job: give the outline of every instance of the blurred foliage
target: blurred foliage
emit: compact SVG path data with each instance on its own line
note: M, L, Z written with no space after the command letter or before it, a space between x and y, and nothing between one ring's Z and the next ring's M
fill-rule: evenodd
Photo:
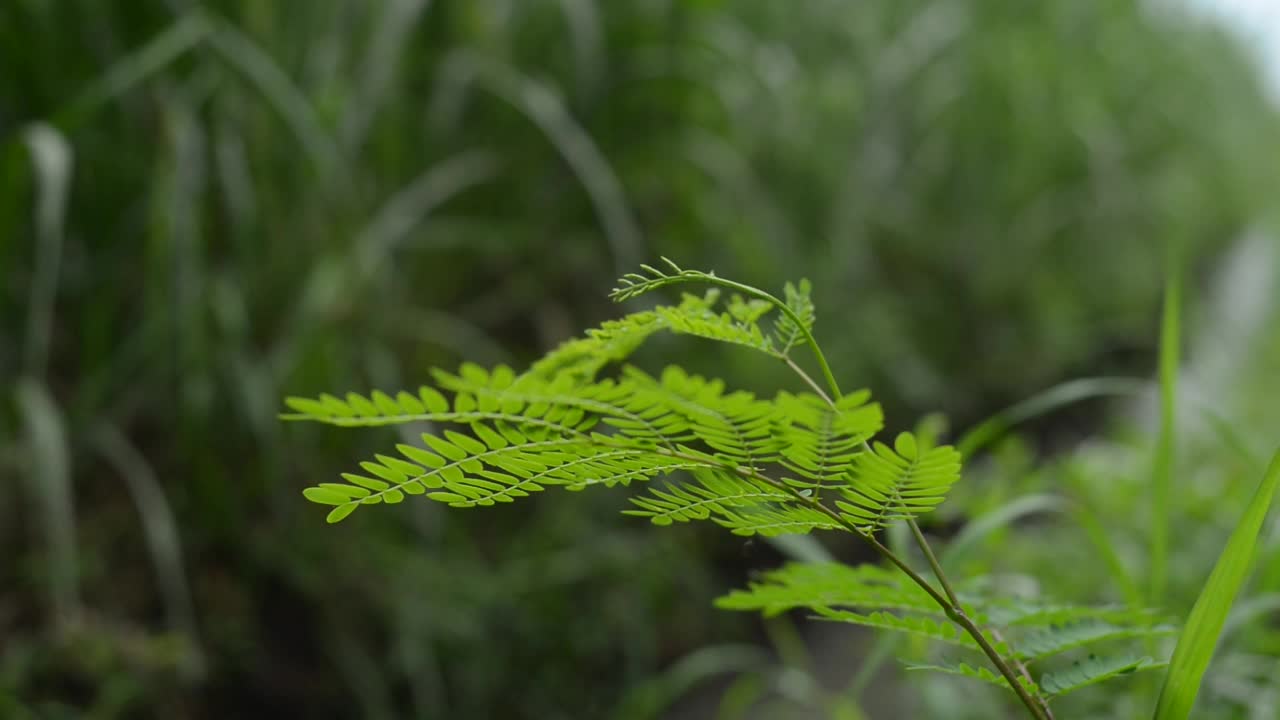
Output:
M887 402L891 417L941 407L961 423L1073 373L1148 367L1164 241L1184 241L1199 268L1263 211L1275 179L1275 120L1239 50L1215 30L1133 0L1030 4L1016 0L815 2L627 0L389 0L369 2L6 0L0 13L0 470L16 490L1 507L0 713L7 717L208 717L270 711L314 717L646 717L653 673L714 638L741 637L740 620L710 613L709 600L744 566L772 557L684 532L655 534L612 516L616 495L452 518L425 506L325 529L296 491L340 462L386 444L387 436L283 429L273 417L281 394L412 385L434 363L520 361L614 311L598 303L616 270L662 254L759 282L811 276L820 307L839 308L817 324L834 364ZM748 362L689 344L664 344L692 367Z
M1280 412L1275 403L1280 346L1280 293L1280 245L1268 237L1256 236L1239 243L1193 302L1202 320L1189 333L1187 360L1180 375L1175 459L1169 503L1173 555L1168 586L1160 605L1184 618L1202 589L1227 536L1234 530L1263 473L1267 452L1275 448ZM999 512L1027 495L1058 498L1017 518L1012 527L986 539L987 547L1001 547L999 555L972 552L962 565L963 571L1004 573L1010 588L1030 594L1085 596L1114 603L1134 602L1148 596L1149 538L1155 507L1150 492L1154 467L1156 410L1154 386L1149 393L1124 403L1106 432L1054 457L1046 457L1043 445L1027 437L1010 436L970 469L970 482L959 486L957 512L973 517ZM1193 717L1256 720L1273 717L1280 708L1280 688L1275 681L1280 662L1280 630L1275 614L1280 606L1280 527L1274 514L1263 532L1252 583L1233 609ZM1066 717L1126 718L1150 715L1158 687L1149 684L1133 695L1098 693L1062 707ZM933 707L948 707L965 688L936 688ZM1070 568L1070 572L1043 572L1045 568Z

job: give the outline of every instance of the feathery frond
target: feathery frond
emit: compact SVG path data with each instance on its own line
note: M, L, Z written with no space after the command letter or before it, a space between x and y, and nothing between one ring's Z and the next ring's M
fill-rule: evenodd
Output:
M816 530L843 530L844 526L839 521L809 505L792 503L787 505L769 506L747 506L726 511L722 517L712 517L713 521L729 530L735 535L772 537L789 534L806 534Z
M770 308L767 302L757 309L745 310L751 306L736 295L730 307L739 309L738 314L728 311L716 312L712 303L701 308L691 307L687 302L677 306L659 306L653 311L669 329L678 334L686 334L727 343L741 345L780 358L785 354L775 348L772 338L766 336L754 319ZM707 294L713 298L719 293L712 291Z
M644 311L631 314L619 319L606 321L596 328L587 330L584 336L566 341L534 363L522 378L549 381L559 376L567 376L577 381L588 382L593 381L603 367L626 359L652 335L666 328L666 321L656 311Z
M893 448L878 442L872 444L873 452L859 454L848 483L840 489L845 500L835 502L846 518L869 531L881 528L889 521L915 517L929 512L944 499L946 493L960 476L960 456L952 447L942 446L922 451L910 433L900 433Z
M774 337L780 352L785 355L795 346L805 340L806 332L811 332L816 318L815 307L811 298L811 284L807 279L803 279L797 284L787 282L784 288L784 302L800 320L799 325L787 314L780 314L775 320Z
M759 289L720 277L714 273L683 269L667 258L662 258L665 269L642 264L643 273L630 273L620 278L610 297L617 302L628 300L664 287L685 283L705 283L735 291L724 312L717 313L712 308L715 296L709 294L710 302L700 309L689 307L684 303L675 308L659 307L654 311L663 316L672 330L750 347L779 358L785 358L796 345L810 340L816 314L811 297L811 285L807 280L785 284L783 300ZM757 323L763 316L775 308L779 310L772 333L766 334Z
M977 680L1009 690L1012 689L1008 681L1003 677L984 667L976 667L964 662L957 662L948 664L906 664L905 669L909 671L928 671L960 676ZM1020 683L1035 696L1039 696L1042 692L1038 684L1029 678L1019 677Z
M753 469L776 460L785 440L775 432L778 421L778 409L774 403L757 399L753 394L741 391L724 393L724 382L688 374L678 366L668 366L663 372L659 381L634 368L625 368L624 373L626 380L661 395L667 409L683 418L693 435L702 442L718 457L733 464Z
M878 404L868 402L870 394L864 391L843 396L832 405L813 394L780 392L775 400L779 416L785 423L776 429L781 445L782 464L803 479L802 485L814 486L834 480L843 483L866 442L883 428L883 414Z
M624 301L666 286L689 281L708 281L713 282L722 280L712 272L682 269L675 262L665 257L660 258L667 268L661 269L645 264L640 265L644 273L629 273L618 279L619 286L612 290L609 297L616 302Z
M759 611L768 617L797 608L849 608L865 610L900 610L945 617L930 596L899 573L873 564L865 564L855 567L839 564L792 563L766 574L761 581L751 583L748 589L734 591L716 600L717 607L732 610Z
M1002 600L989 602L984 608L991 622L998 625L1013 627L1043 627L1089 621L1105 622L1117 625L1128 625L1147 627L1157 624L1161 619L1158 613L1146 608L1133 608L1116 605L1085 606L1026 600Z
M850 611L815 608L820 618L897 632L974 650L979 650L979 644L955 624L927 616L898 615L890 612L879 611L865 614ZM1000 644L993 638L987 637L988 641L1003 652Z
M1067 625L1043 627L1016 639L1013 643L1015 656L1025 660L1038 660L1071 650L1109 641L1176 634L1177 629L1169 625L1141 626L1121 626L1099 621L1086 621Z
M1056 672L1047 673L1040 679L1039 684L1045 694L1052 696L1061 696L1110 679L1129 675L1139 672L1167 667L1168 662L1158 662L1149 657L1124 656L1092 656L1072 664L1069 668Z
M768 483L734 473L702 471L693 473L695 482L675 483L663 488L649 488L647 495L630 499L640 509L623 511L627 515L646 517L655 525L668 525L674 522L683 522L727 516L736 508L771 502L786 502L794 499L792 495Z

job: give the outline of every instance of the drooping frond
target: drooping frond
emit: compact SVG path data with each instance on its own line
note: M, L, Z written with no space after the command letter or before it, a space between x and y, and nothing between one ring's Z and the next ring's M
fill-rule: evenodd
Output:
M1081 622L1102 622L1124 626L1150 627L1160 622L1160 614L1145 608L1132 608L1115 605L1086 606L1021 600L1002 600L989 602L984 609L991 623L1003 626L1028 628L1055 626Z
M869 613L860 613L849 611L814 608L823 619L898 632L977 651L979 644L956 625L948 621L922 615L902 615L881 611ZM1003 653L1004 649L998 640L988 636L987 641Z
M760 319L773 308L770 303L756 299L747 299L735 294L725 303L720 303L720 291L713 287L700 296L684 292L678 305L662 305L602 323L599 327L587 330L583 336L566 341L534 363L523 377L546 381L565 376L586 382L593 380L604 366L624 361L653 334L664 330L747 347L782 359L785 354L776 348L773 338L765 334L758 324Z
M584 429L594 418L582 420L579 428L556 430L543 424L470 423L471 435L446 429L440 434L423 433L421 445L397 444L399 456L381 455L360 464L364 473L344 473L345 483L324 483L303 492L311 501L336 507L329 516L332 523L344 518L361 505L401 502L406 495L422 495L460 509L512 501L553 485L577 490L592 485L627 485L634 480L645 480L677 471L719 467L711 457L691 452L679 457L645 444L632 444Z
M909 671L927 671L966 677L977 680L1009 690L1013 690L1007 680L1002 676L984 667L979 666L975 667L965 662L960 661L944 664L906 664L905 669ZM1039 685L1029 678L1019 677L1019 683L1034 696L1039 696L1041 692Z
M1168 662L1159 662L1149 657L1140 657L1131 655L1109 656L1092 656L1074 663L1068 668L1055 672L1047 673L1041 677L1039 684L1044 693L1050 696L1060 696L1114 678L1130 675L1139 672L1167 667Z
M726 516L735 509L770 502L779 503L794 500L793 496L771 484L735 473L703 471L694 473L694 482L677 483L661 489L651 487L646 495L630 499L640 509L624 511L624 514L649 518L654 525L661 525Z
M864 610L897 610L942 616L942 612L928 594L907 580L901 573L870 564L854 567L836 563L792 563L766 574L762 581L751 583L748 589L734 591L718 599L715 604L722 609L757 611L770 617L795 608L846 608Z
M789 282L784 287L784 302L800 321L799 325L788 315L780 313L775 320L774 338L781 353L786 354L796 345L804 341L806 332L811 331L815 322L815 308L811 298L811 283L806 279L802 279L797 285Z
M554 409L571 409L595 415L627 437L674 449L676 444L696 439L682 415L670 410L665 392L627 378L615 381L610 379L589 383L576 383L573 378L561 376L547 381L523 375L513 383L498 380L481 368L464 364L459 373L453 374L438 370L431 371L440 386L455 393L458 398L472 398L481 407L489 406L516 409L530 417L540 418Z
M333 506L329 520L340 521L361 505L401 502L406 495L419 495L460 508L505 503L551 486L579 489L596 485L626 484L682 470L708 470L701 483L674 486L639 503L656 522L695 519L702 515L741 535L768 535L843 528L837 516L805 502L801 493L756 474L779 458L777 405L744 392L726 392L723 383L669 368L658 379L627 367L620 378L588 382L564 373L548 380L514 373L504 366L490 370L464 363L456 373L432 372L444 392L426 387L417 395L375 393L368 397L290 399L291 417L340 424L378 425L416 421L466 426L422 434L423 446L399 445L397 455L378 455L339 483L324 483L305 492L312 501ZM599 422L608 432L592 432Z
M798 504L747 507L726 511L722 517L713 517L712 520L739 536L750 536L757 535L768 537L791 534L806 534L815 530L842 530L846 528L841 523L830 515L808 505Z
M927 513L943 500L950 487L960 476L960 455L948 445L922 451L910 433L900 433L893 448L878 442L874 443L872 452L859 454L849 481L841 490L844 500L835 502L848 520L870 531L883 527L889 521L914 517Z
M768 304L748 303L736 295L730 306L736 313L729 310L717 312L711 303L699 308L683 302L680 306L659 306L653 311L669 329L678 334L686 334L727 343L744 346L780 358L785 354L775 347L772 338L764 334L755 319L770 308ZM713 298L719 294L713 290L707 294Z
M1018 637L1013 643L1015 656L1028 660L1038 660L1071 650L1110 641L1169 635L1176 632L1176 628L1169 625L1144 626L1140 625L1122 626L1095 620L1058 626L1042 627Z
M683 269L670 259L662 256L661 261L666 267L661 269L645 264L640 265L644 273L628 273L618 280L619 286L613 289L609 296L613 301L621 302L666 286L688 281L721 282L721 278L717 277L714 272L707 272Z
M534 363L524 376L541 381L548 381L560 376L567 376L577 381L588 382L594 380L601 369L607 365L625 360L653 334L666 328L666 321L656 311L645 311L630 314L619 319L606 321L598 327L586 331L584 336L566 341Z
M664 287L684 283L705 283L735 291L725 311L719 313L707 307L696 313L682 304L675 313L672 308L658 308L657 312L670 315L668 321L673 330L751 347L783 359L796 345L809 339L816 315L811 296L811 285L807 280L784 285L784 299L777 298L757 288L720 277L714 273L683 269L667 258L662 258L665 268L641 265L643 272L624 275L609 297L620 302ZM759 320L774 307L779 310L772 333L766 334L758 325Z
M1123 677L1139 672L1166 667L1168 663L1156 661L1149 657L1140 657L1131 655L1105 656L1092 655L1061 670L1044 673L1037 682L1025 677L1019 677L1020 683L1035 696L1050 698L1057 697L1109 680ZM908 664L905 669L936 672L967 677L1004 688L1011 689L1004 677L984 667L975 667L965 662L949 662L934 664Z
M901 573L872 565L853 567L837 564L793 563L766 574L762 580L717 599L717 606L724 609L758 611L768 616L795 609L809 609L821 618L900 632L971 650L979 649L975 640L948 621L948 617L922 588L908 581ZM980 619L985 639L1001 653L1038 669L1062 653L1087 649L1096 657L1103 657L1107 646L1119 641L1161 636L1174 631L1171 626L1153 624L1154 615L1147 611L1045 604L1051 611L1040 618L1027 612L1012 614L1006 609L1015 605L1024 610L1030 605L976 594L961 595L961 603L969 617ZM1048 674L1059 687L1097 675L1097 681L1122 675L1131 661L1098 660L1075 664L1061 672ZM1009 688L1003 677L960 660L912 667L966 676ZM1044 619L1069 615L1083 619L1060 625ZM1039 685L1026 677L1021 684L1037 695ZM1013 626L991 620L996 617L1021 621ZM1113 617L1112 623L1100 617Z
M779 417L786 422L777 429L781 444L782 464L802 478L802 484L812 486L837 479L842 482L852 469L855 459L866 442L883 428L883 414L878 404L869 402L869 393L862 391L848 394L836 401L834 407L812 393L779 393L775 400Z
M682 417L695 437L707 445L713 454L726 461L747 468L758 468L762 465L776 460L785 440L775 432L778 421L778 407L773 403L757 399L753 394L740 391L725 393L723 382L689 374L677 366L669 366L663 372L659 381L634 368L626 368L624 377L637 387L644 387L661 394L666 408Z
M284 402L293 412L280 415L284 420L306 420L341 426L373 426L440 421L457 423L505 421L541 425L554 429L565 429L575 426L582 413L576 418L566 414L569 422L558 422L556 414L549 417L522 413L523 404L511 402L501 403L492 402L490 396L480 400L473 394L461 393L452 401L434 388L423 386L416 395L402 391L393 396L381 391L375 391L368 396L348 392L343 400L331 394L323 394L317 398L288 397ZM476 372L482 373L486 387L493 388L509 387L515 379L515 373L508 367L499 365L490 372L474 366L464 365L463 373L477 378Z

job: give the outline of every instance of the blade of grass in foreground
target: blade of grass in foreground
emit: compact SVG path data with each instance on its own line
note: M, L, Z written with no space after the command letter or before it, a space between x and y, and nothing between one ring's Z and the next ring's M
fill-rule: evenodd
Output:
M1227 544L1194 606L1174 652L1155 711L1154 720L1184 720L1190 716L1204 674L1213 655L1219 637L1236 596L1248 575L1255 552L1258 538L1280 479L1280 450L1274 456L1259 487Z

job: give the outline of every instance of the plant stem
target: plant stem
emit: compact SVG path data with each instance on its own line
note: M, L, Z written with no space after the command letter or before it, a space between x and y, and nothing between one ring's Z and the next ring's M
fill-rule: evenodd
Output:
M928 563L941 584L948 599L955 607L960 607L960 602L948 580L936 556L919 527L913 518L908 518L906 522L918 546L922 551Z
M793 496L797 501L829 516L842 526L865 539L886 559L905 574L931 597L951 620L968 633L1008 683L1015 694L1036 720L1053 720L1044 701L1032 695L1019 679L1010 664L990 642L979 627L968 616L959 602L934 554L914 521L908 520L943 589L941 593L889 548L880 543L870 531L866 531L816 499L785 483L762 475L754 469L724 464L723 469L765 482ZM770 303L795 324L818 363L830 392L825 394L815 381L787 355L780 356L833 410L842 394L823 352L809 329L785 302L764 290L706 273L680 270L670 263L680 274L664 277L671 282L699 281L728 288ZM699 458L666 448L660 448L656 451L705 463L707 458Z
M1015 659L1008 660L992 645L981 629L966 613L931 547L913 518L906 521L942 588L941 594L925 579L889 548L880 543L870 532L865 532L817 500L804 496L782 483L776 483L798 498L832 517L843 525L869 542L878 553L905 574L934 600L949 618L973 638L979 647L1008 683L1015 694L1036 720L1053 720L1052 713L1044 699L1032 694L1021 681L1013 666L1025 677L1030 678L1026 668ZM802 330L806 339L825 374L831 393L829 397L806 372L788 356L783 356L786 362L833 410L836 406L833 398L839 399L841 394L824 356L812 334L802 325L786 305L765 292L761 298L771 302L795 322ZM865 451L871 452L864 441Z
M789 355L783 355L782 358L787 365L809 385L820 398L830 406L834 408L834 403L830 396L815 382L813 378L806 373Z
M654 451L673 457L701 463L712 463L717 467L767 484L791 495L796 501L826 515L843 527L866 541L883 557L896 567L925 592L943 611L949 619L971 636L978 646L1009 684L1015 694L1036 720L1053 720L1041 700L1032 695L1021 681L1009 661L1005 659L963 609L944 577L939 575L945 591L940 591L889 548L876 539L872 533L861 528L828 506L804 494L798 489L778 480L764 475L754 469L731 464L717 462L713 459L666 448L655 448ZM613 444L593 439L592 441L613 447ZM939 566L935 572L942 573Z
M953 620L967 629L965 622L971 623L943 570L940 563L927 540L913 518L908 518L906 522L912 533L917 545L921 550L943 589L950 603L957 611L960 618L952 616ZM1015 658L1009 658L1014 666L1024 678L1030 680L1030 675L1025 666ZM1052 713L1044 699L1036 698L1037 702L1045 717L1052 720ZM1017 686L1014 680L1010 679L1011 685ZM974 635L976 641L978 636Z
M863 538L883 557L905 574L934 600L951 620L972 637L981 650L1009 684L1011 689L1036 720L1053 720L1052 716L1042 700L1032 695L1024 685L1011 665L990 642L981 629L967 614L955 596L939 567L934 568L944 589L944 594L940 592L889 548L878 541L871 533L862 531L825 505L813 503L816 508L829 515Z

